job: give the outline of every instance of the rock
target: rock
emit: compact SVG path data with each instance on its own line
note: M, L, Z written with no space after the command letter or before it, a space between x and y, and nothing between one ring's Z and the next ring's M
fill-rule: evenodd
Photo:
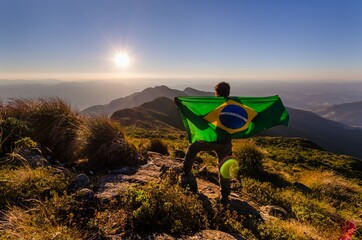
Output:
M22 148L17 151L17 153L14 153L9 157L7 162L11 165L16 166L29 166L32 168L45 167L49 166L49 164L47 160L42 156L41 155L37 149L23 148Z
M90 187L90 181L87 175L83 174L79 174L75 180L69 184L68 189L71 192L73 192L79 189L88 188Z
M135 174L137 171L138 170L132 167L123 167L121 168L116 170L112 170L108 171L108 173L115 174L131 175Z
M289 218L290 217L288 213L282 208L278 206L272 205L269 205L261 207L261 210L264 220L266 220L270 217L274 217L279 218L284 220Z
M139 154L138 158L138 162L140 165L144 165L147 164L147 163L149 159L148 152L146 149L142 149Z
M45 167L50 166L49 162L43 157L38 155L34 155L28 158L27 159L30 167L32 168Z
M76 197L75 199L79 201L92 202L96 201L95 200L95 195L93 191L87 188L85 188L78 190L76 193Z

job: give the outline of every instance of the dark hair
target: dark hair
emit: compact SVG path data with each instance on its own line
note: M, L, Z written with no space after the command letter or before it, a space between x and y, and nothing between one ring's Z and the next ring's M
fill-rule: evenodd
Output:
M230 93L230 85L228 83L224 82L221 82L217 84L214 89L215 89L216 92L218 96L224 97L228 97Z

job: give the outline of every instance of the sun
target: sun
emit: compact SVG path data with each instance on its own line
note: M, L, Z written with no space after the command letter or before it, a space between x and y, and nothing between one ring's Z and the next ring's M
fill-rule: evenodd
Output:
M117 52L114 56L113 60L114 60L115 65L119 68L126 68L130 66L131 60L131 59L128 53L124 52Z

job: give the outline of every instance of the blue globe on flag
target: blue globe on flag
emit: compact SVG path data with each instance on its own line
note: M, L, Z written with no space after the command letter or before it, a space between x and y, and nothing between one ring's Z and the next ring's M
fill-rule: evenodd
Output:
M244 126L248 121L248 114L246 110L240 106L232 104L233 105L228 105L224 107L220 114L220 122L226 127L232 129L238 129Z

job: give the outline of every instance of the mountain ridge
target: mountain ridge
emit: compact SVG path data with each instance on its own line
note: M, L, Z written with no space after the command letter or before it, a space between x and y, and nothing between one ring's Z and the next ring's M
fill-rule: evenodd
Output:
M355 102L341 104L337 104L321 110L316 111L318 114L325 118L327 118L350 126L362 128L362 101L359 101Z
M98 113L104 114L111 115L118 110L129 108L136 107L145 103L153 100L159 97L167 97L171 99L177 96L188 95L182 91L170 88L164 85L153 87L147 88L140 92L137 92L125 97L116 99L105 105L98 105L84 109L81 114L100 114Z

